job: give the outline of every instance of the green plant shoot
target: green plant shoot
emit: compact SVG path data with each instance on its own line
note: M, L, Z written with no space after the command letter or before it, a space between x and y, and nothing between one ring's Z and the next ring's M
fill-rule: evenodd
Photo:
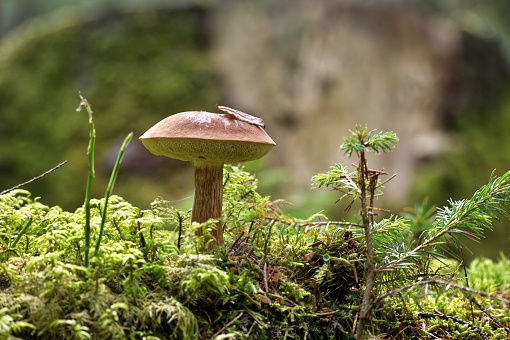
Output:
M86 219L85 220L85 227L84 264L86 268L89 263L90 237L91 232L90 219L90 204L92 185L95 176L94 163L94 156L95 140L96 136L95 127L93 119L93 112L91 107L86 98L79 94L81 101L77 111L80 112L82 107L86 109L89 119L89 142L87 151L88 161L88 173L86 189L84 206Z
M120 169L120 165L124 156L125 151L131 140L133 136L132 131L125 139L119 151L114 167L112 171L106 191L105 190L104 204L102 212L101 221L98 238L96 242L95 252L95 256L97 256L99 252L101 240L102 238L104 227L106 221L108 204L118 173Z

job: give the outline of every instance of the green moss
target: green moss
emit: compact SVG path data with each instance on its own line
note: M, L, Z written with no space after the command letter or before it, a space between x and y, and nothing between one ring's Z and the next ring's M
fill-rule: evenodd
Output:
M352 339L354 335L367 282L367 241L357 213L351 221L329 221L321 212L302 220L286 214L281 209L283 202L262 196L257 192L258 180L240 167L226 166L224 170L224 192L223 219L225 244L210 253L204 253L206 237L216 225L213 219L202 224L190 223L189 213L177 209L169 202L159 198L152 203L150 209L140 209L119 196L110 196L107 207L105 199L90 199L90 240L98 240L101 221L105 221L101 244L97 253L90 250L90 264L85 264L85 207L69 212L57 206L44 205L26 190L15 190L0 196L0 336L7 338L36 339L199 339L203 338L276 339ZM456 201L434 213L423 204L404 218L393 216L372 222L370 226L374 255L374 284L368 295L371 309L367 319L366 333L371 336L398 339L428 339L434 337L453 339L480 338L503 339L507 334L501 323L510 320L506 299L508 261L504 256L499 263L481 260L470 268L469 275L474 281L470 290L456 282L458 266L433 260L438 258L437 246L449 240L452 234L469 232L472 237L479 237L483 229L488 229L498 213L507 218L501 207L510 201L510 176L509 172L500 177L492 175L488 184L480 188L470 199ZM315 184L338 187L344 185L355 195L360 195L358 172L347 173L337 164L327 173L314 176ZM376 188L380 188L372 178L362 177ZM195 235L198 228L203 230L203 236ZM480 274L481 269L489 271L491 275Z

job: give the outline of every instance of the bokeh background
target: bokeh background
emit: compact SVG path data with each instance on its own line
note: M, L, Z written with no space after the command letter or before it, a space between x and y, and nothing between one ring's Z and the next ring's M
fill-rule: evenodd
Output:
M136 136L128 148L114 192L144 209L159 195L185 210L192 206L193 178L191 164L155 157L143 148L137 137L161 119L180 111L203 110L216 112L216 102L263 118L277 146L264 158L245 166L258 175L261 193L292 202L287 211L302 218L323 209L330 218L341 218L345 204L335 202L339 193L311 189L310 178L336 162L349 163L337 149L354 124L366 124L372 129L397 132L401 143L390 155L369 158L372 167L398 174L376 204L397 214L427 198L430 205L443 206L449 200L470 197L489 177L494 168L499 175L510 169L510 2L506 0L403 0L399 1L271 0L248 1L228 0L144 0L0 0L0 189L7 189L40 174L66 159L69 163L48 176L25 187L46 204L73 210L83 203L87 171L88 120L85 112L77 113L79 90L92 104L97 133L95 197L102 197L122 139L132 130ZM510 222L497 223L480 245L467 242L469 258L480 255L497 258L502 251L509 255Z

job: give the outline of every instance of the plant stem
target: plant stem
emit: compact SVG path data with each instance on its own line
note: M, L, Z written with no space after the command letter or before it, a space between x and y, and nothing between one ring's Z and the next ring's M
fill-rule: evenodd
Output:
M265 242L264 243L264 255L262 261L262 263L266 264L266 262L268 251L268 243L271 236L272 230L272 228L275 222L276 221L272 220L268 223L267 227L268 231Z
M368 177L368 169L364 151L361 151L358 171L359 173L359 186L361 193L360 197L362 222L365 234L367 249L367 256L366 279L365 289L362 302L359 319L356 330L356 340L362 340L363 338L366 324L370 310L370 298L375 274L374 259L373 260L374 254L371 233L371 225L369 215L369 208L367 205L367 195L366 180Z
M178 227L178 236L177 245L179 251L181 248L181 240L183 224L183 217L176 209L176 213L179 226Z
M90 223L90 204L92 185L95 176L94 165L95 130L93 119L93 112L90 105L87 100L80 94L81 101L77 111L80 111L83 106L86 110L89 117L89 142L87 151L88 159L88 176L86 189L84 206L85 212L85 226L84 231L85 233L84 266L88 268L89 261L90 239L91 230Z

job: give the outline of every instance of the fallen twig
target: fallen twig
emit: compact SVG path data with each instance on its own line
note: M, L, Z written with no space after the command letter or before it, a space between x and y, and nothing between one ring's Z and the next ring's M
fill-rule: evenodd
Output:
M447 290L451 287L458 289L465 292L477 295L500 300L501 301L508 301L508 299L500 295L492 294L482 291L470 288L451 282L443 280L435 279L425 280L417 282L404 286L397 288L375 298L370 306L370 310L376 305L383 300L389 297L394 295L399 292L412 289L417 287L421 285L445 285Z
M259 320L258 319L250 310L246 309L244 310L253 318L256 323L257 323L262 327L267 329L268 327L269 329L269 326L261 321Z
M453 316L446 315L436 310L436 313L422 313L418 314L419 319L420 318L438 318L446 321L451 320L455 322L465 326L469 328L478 334L484 340L489 340L489 337L478 327L472 323L461 319L457 317Z
M316 315L317 316L321 317L326 316L330 316L335 314L339 312L339 310L331 310L333 311L321 312L317 312Z
M264 267L263 271L264 275L263 276L265 292L267 293L269 292L267 276L267 262L264 262Z
M437 279L432 279L430 280L426 280L418 282L409 286L415 286L419 285L430 284L445 285L447 290L451 287L470 293L486 297L491 298L497 299L501 301L508 301L508 299L500 295L488 293L487 292L466 287L449 281ZM374 302L379 299L377 298Z
M234 286L231 286L231 290L232 289L244 295L245 296L253 303L258 307L261 307L261 304L255 300L248 294L247 293L240 290Z
M212 338L214 338L221 334L222 332L237 320L245 313L241 312L236 316L236 317L227 323L227 324L214 334L213 334Z
M473 296L468 295L469 300L474 303L495 323L500 327L504 329L507 333L508 334L510 334L510 328L506 326L495 317L488 312L486 308L481 305Z
M3 190L5 191L0 192L0 196L14 190L18 189L26 185L34 182L44 177L53 172L67 163L67 160L60 163L51 169L47 171L42 174L35 177L27 181L17 185L9 189Z

